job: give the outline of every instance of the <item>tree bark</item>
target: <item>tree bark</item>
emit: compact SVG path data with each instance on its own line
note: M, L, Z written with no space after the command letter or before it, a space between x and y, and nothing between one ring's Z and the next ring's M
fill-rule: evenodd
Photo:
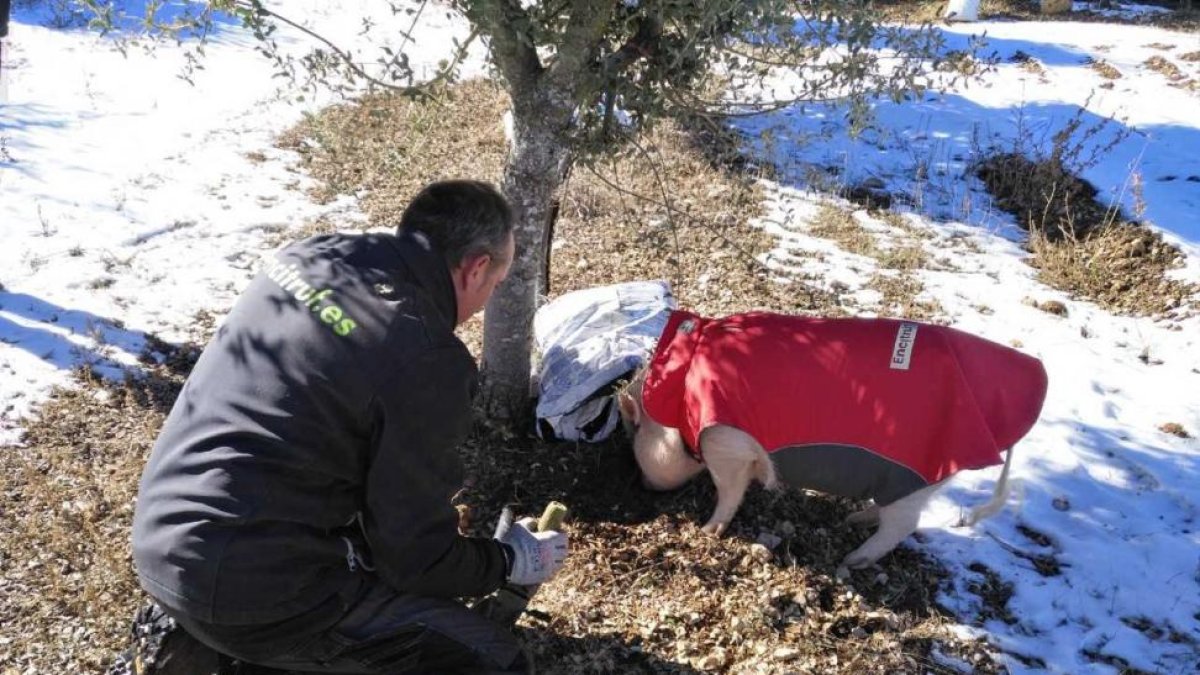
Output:
M490 35L493 60L503 75L512 101L513 139L504 173L503 190L514 209L517 253L508 277L492 296L485 313L481 396L484 413L495 422L515 429L528 419L532 394L530 387L533 318L547 275L547 232L554 214L553 201L572 159L570 141L578 88L617 0L569 0L563 38L548 66L543 65L535 49L526 11L516 0L481 0L471 5L467 15Z
M487 306L484 323L484 344L482 360L483 384L481 393L484 412L491 420L511 427L526 422L530 412L531 393L530 385L533 318L538 299L545 291L543 281L547 262L544 242L553 212L554 197L563 180L571 156L565 140L570 123L571 110L569 104L540 96L524 100L514 99L513 118L514 137L504 171L503 190L514 210L516 255L508 277L498 288Z

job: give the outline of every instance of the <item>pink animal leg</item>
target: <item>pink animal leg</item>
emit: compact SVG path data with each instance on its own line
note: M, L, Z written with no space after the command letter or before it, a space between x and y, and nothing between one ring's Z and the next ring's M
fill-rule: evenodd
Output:
M704 532L716 536L722 535L740 506L752 478L753 464L742 461L739 466L730 462L725 466L719 468L710 464L710 471L717 489L717 504L713 514L707 523L702 528Z
M707 533L718 536L723 534L739 507L750 484L756 477L775 483L774 468L765 452L751 436L733 427L719 425L705 430L701 435L700 443L703 456L717 489L717 505L712 516L702 529Z

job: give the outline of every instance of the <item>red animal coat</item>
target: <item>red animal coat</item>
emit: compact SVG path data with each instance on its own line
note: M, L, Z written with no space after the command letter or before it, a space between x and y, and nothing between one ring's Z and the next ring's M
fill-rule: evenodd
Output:
M694 456L701 431L715 425L728 425L747 432L770 453L785 483L853 497L873 498L882 506L964 469L978 469L1003 462L1000 455L1030 430L1041 411L1048 381L1040 360L952 328L890 319L824 319L753 313L709 320L686 312L673 312L657 346L643 391L644 410L660 424L678 429Z

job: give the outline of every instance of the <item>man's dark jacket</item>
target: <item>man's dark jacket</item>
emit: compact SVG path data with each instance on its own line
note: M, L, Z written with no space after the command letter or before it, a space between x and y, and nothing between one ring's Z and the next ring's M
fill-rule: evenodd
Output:
M142 586L169 609L202 622L220 625L270 624L310 612L335 595L348 597L377 577L401 591L440 597L483 595L501 585L505 559L496 541L459 536L451 498L463 480L457 448L469 430L477 367L455 333L456 299L447 265L420 235L326 235L293 244L265 263L195 365L158 438L142 478L133 527L134 558Z

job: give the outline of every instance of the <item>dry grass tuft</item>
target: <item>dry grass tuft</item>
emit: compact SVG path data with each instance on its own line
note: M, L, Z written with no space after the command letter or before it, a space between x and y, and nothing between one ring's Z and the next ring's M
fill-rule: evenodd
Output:
M944 320L945 310L936 299L924 299L919 297L924 290L922 282L909 271L902 271L891 273L876 273L865 286L880 293L882 297L879 313L883 315L937 323Z
M1122 78L1122 73L1114 66L1105 60L1101 59L1096 60L1089 58L1089 67L1096 72L1102 77L1109 80L1115 80Z
M1000 208L1016 215L1018 223L1030 230L1031 264L1038 269L1040 281L1116 312L1159 316L1195 302L1196 286L1167 276L1168 271L1182 265L1183 255L1178 248L1163 241L1161 235L1143 226L1121 220L1118 212L1096 201L1097 190L1052 158L1035 161L1017 153L1003 153L987 158L976 170Z
M870 230L851 212L837 206L826 203L821 206L817 214L812 220L808 232L814 236L832 240L842 249L848 252L872 258L886 269L901 270L916 270L929 266L929 256L917 240L931 237L929 232L915 228L899 214L885 211L869 214L902 231L905 236L895 237L881 237Z
M1035 300L1030 304L1035 308L1047 313L1058 316L1065 317L1069 315L1068 307L1060 301L1054 300L1048 300L1040 302Z
M1119 313L1160 316L1189 305L1193 308L1200 306L1195 296L1200 287L1168 276L1167 272L1183 265L1184 254L1174 245L1166 243L1160 234L1140 224L1126 221L1118 209L1098 202L1096 189L1067 169L1058 157L1072 153L1062 132L1056 138L1056 152L1049 157L1034 160L1019 153L1001 153L985 158L975 169L999 207L1015 216L1018 224L1030 231L1029 246L1034 255L1029 263L1039 270L1040 281ZM1140 176L1131 177L1135 196L1140 194Z
M876 311L883 315L903 317L918 320L931 320L943 316L944 310L935 300L918 299L925 287L914 271L931 267L930 256L917 240L930 237L928 232L914 228L902 215L889 212L876 212L873 216L902 231L904 235L892 237L880 237L865 227L855 214L832 204L822 205L810 225L808 232L812 235L834 241L842 250L874 259L883 271L875 274L865 287L881 293L882 301Z
M908 244L902 244L882 249L877 257L881 265L887 269L910 271L930 267L930 257L920 245Z
M434 102L422 102L387 94L366 95L359 101L329 108L309 117L280 137L278 145L301 153L303 167L320 181L313 196L326 202L341 194L357 194L372 226L395 226L405 206L422 186L437 179L473 178L499 182L506 148L500 121L508 103L499 86L484 80L474 80L441 90Z
M1038 59L1018 50L1017 54L1013 57L1015 61L1019 63L1021 69L1040 78L1045 82L1047 72L1044 66Z
M1180 60L1187 62L1200 62L1200 51L1194 51L1183 54L1179 56Z
M843 251L874 258L880 254L874 235L869 231L855 218L853 213L837 206L826 203L821 206L816 216L812 219L809 231L813 236L833 240Z
M1178 66L1168 59L1159 55L1155 55L1146 60L1143 64L1144 67L1159 73L1172 82L1177 82L1186 78L1186 76Z
M1192 437L1181 424L1174 422L1168 422L1159 426L1159 430L1165 433L1173 435L1180 438L1187 439Z

